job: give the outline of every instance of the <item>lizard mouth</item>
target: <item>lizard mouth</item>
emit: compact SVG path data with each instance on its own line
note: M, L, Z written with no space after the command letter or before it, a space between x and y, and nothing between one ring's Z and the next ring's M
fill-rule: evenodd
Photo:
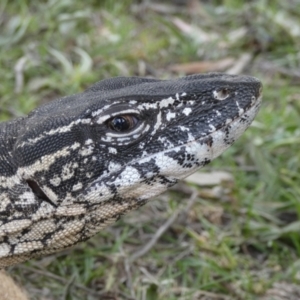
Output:
M244 112L221 127L218 128L204 136L191 140L186 143L149 156L141 159L138 163L144 161L148 161L152 158L156 160L156 165L161 166L161 174L169 178L174 178L180 180L188 176L208 163L221 154L235 142L246 130L250 125L258 112L261 104L262 98L261 89L259 95L253 100L251 104ZM190 157L194 157L194 162L184 161L183 157L188 157L188 153ZM176 172L173 168L177 168Z
M260 89L258 97L252 100L251 104L246 108L242 109L241 113L232 118L227 119L224 125L219 127L216 127L216 129L212 131L208 134L195 140L201 140L202 138L206 138L216 132L224 130L227 128L231 127L235 122L246 123L246 129L241 123L241 128L244 128L244 131L248 128L256 115L261 105L262 99L261 91ZM235 138L237 139L239 136Z
M244 107L240 113L234 117L223 121L222 125L216 125L213 130L204 135L197 137L191 136L191 139L184 143L176 145L161 152L161 153L166 154L171 152L174 153L173 159L176 157L176 153L180 152L182 147L186 147L182 152L186 151L191 153L199 158L199 160L209 162L221 154L229 147L245 132L252 122L259 110L262 100L262 87L260 87L257 96L253 98L250 104ZM148 159L159 154L159 152L149 155ZM193 167L191 172L194 172L197 167ZM143 159L147 159L146 155ZM203 167L206 163L200 166Z
M246 109L239 115L228 122L223 126L217 129L205 136L190 142L201 142L202 140L206 140L210 137L213 137L212 142L218 145L212 145L212 150L216 150L212 158L213 159L219 155L235 141L240 137L243 132L247 130L250 125L258 112L261 105L262 100L261 91L259 96L252 102L250 106ZM225 146L221 146L222 143Z
M221 154L228 148L245 132L252 122L258 112L261 105L262 97L260 90L260 94L244 112L221 127L203 137L190 141L184 145L186 151L191 153L197 157L201 161L201 165L197 167L193 167L185 171L187 172L182 171L182 176L176 176L177 179L180 180L186 177L195 172L195 170L202 167L217 157ZM179 146L175 148L181 148ZM167 150L166 152L171 151Z
M252 105L247 108L243 113L225 125L208 134L197 139L190 140L184 144L173 147L160 152L157 152L133 161L112 172L108 175L98 178L93 184L102 184L103 189L112 186L117 190L118 195L123 195L124 198L135 199L139 201L143 201L153 197L161 193L171 186L193 173L205 165L225 151L234 141L238 139L249 126L258 112L261 102L261 96L254 98ZM108 200L108 196L101 199L96 203ZM113 183L109 179L113 175L114 179ZM94 189L90 187L91 195Z

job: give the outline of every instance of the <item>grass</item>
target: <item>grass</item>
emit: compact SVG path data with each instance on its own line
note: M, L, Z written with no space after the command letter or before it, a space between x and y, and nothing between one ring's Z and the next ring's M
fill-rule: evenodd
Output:
M299 29L300 1L268 1L262 0L247 2L236 0L192 2L176 5L169 1L160 4L146 1L104 1L48 0L36 1L1 1L0 8L1 31L0 36L0 120L5 120L26 114L38 105L61 96L79 92L100 79L123 75L153 76L167 78L183 75L183 71L172 72L172 65L200 61L216 61L231 57L237 62L246 53L250 59L242 72L259 77L264 82L264 103L255 122L237 143L211 164L204 171L224 170L233 175L234 182L216 187L222 192L218 197L209 197L202 186L185 184L183 190L177 189L164 194L141 209L128 215L90 240L70 250L14 267L9 272L27 289L34 299L230 299L272 299L270 288L276 289L280 283L281 291L290 288L289 300L297 293L296 285L300 284L300 224L299 220L300 208L300 155L299 151L300 131L299 52L300 46ZM131 257L150 241L167 220L171 221L165 232L148 252L132 261ZM205 187L209 195L213 189Z

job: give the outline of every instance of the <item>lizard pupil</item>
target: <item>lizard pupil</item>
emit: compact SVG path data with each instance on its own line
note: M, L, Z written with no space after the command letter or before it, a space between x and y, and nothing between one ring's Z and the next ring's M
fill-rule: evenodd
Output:
M123 116L117 116L109 120L108 124L109 128L113 130L114 131L121 132L125 132L133 128L134 128L138 121L138 120L135 116L131 115L125 115Z

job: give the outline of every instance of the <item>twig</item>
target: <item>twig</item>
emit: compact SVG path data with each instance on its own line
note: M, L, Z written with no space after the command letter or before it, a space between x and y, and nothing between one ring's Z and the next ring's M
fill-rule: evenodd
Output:
M26 56L22 56L17 62L14 68L15 76L15 87L14 92L17 94L21 93L24 83L24 76L23 72L25 67L26 62L27 64L28 59Z
M198 194L196 190L193 190L192 194L189 200L188 199L188 204L186 207L182 207L176 210L171 216L157 231L150 241L142 248L136 252L134 253L129 257L129 261L132 262L144 255L152 249L159 239L167 230L174 222L178 216L181 212L188 212L191 207L196 199Z
M49 272L41 270L31 267L20 265L17 267L31 272L34 274L39 274L46 277L51 278L60 282L67 284L71 282L65 279L60 276L55 275ZM77 283L73 283L74 286L90 294L92 294L96 296L102 296L106 291L101 292L97 292L82 285Z
M69 291L71 290L72 285L74 285L74 283L76 276L77 275L73 274L65 286L62 298L63 300L67 300L68 298Z
M132 276L130 268L130 264L127 258L126 260L125 258L124 262L124 266L127 277L126 279L127 283L127 287L128 286L130 290L131 296L132 297L135 299L136 298L135 295L134 290L132 284Z
M236 75L241 74L245 68L250 62L252 59L252 55L249 53L245 53L241 55L241 56L237 61L234 66L233 66L225 72L229 74Z

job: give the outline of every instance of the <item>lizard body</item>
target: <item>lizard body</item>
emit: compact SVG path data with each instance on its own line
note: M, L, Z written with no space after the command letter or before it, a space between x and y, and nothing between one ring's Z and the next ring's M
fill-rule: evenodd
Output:
M0 268L15 264L31 258L56 252L91 237L104 227L114 222L122 215L146 203L148 199L161 193L174 184L208 163L231 145L248 127L258 111L261 100L261 83L253 77L212 73L184 77L176 80L163 80L132 77L128 78L120 77L100 81L80 94L64 97L33 110L28 116L0 124Z

